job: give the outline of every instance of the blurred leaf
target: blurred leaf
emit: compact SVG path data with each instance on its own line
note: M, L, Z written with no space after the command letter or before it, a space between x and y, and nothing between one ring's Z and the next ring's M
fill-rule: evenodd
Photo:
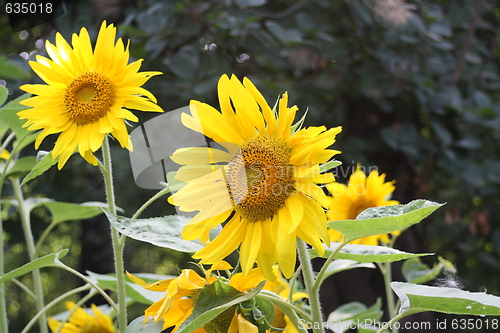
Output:
M9 125L10 128L15 132L17 140L21 140L30 133L33 133L22 127L26 121L21 119L17 116L17 112L30 108L18 103L30 97L31 95L26 93L8 103L0 109L0 121L2 121Z
M265 5L267 2L267 0L235 0L235 3L240 6L245 7L257 7Z
M163 329L164 320L162 319L155 321L151 319L144 323L145 316L140 316L132 321L127 327L124 333L162 333Z
M392 282L391 286L394 291L401 300L401 306L400 313L406 312L407 315L427 311L432 311L450 314L473 315L485 315L500 316L500 297L477 292L469 292L454 288L436 287L427 286L398 282Z
M126 281L125 288L126 286L126 293L127 297L135 301L143 304L150 305L156 302L161 300L165 296L165 292L157 292L148 290L132 282ZM93 272L87 271L87 274L90 280L97 284L100 287L106 290L117 291L116 276L108 274L98 274Z
M380 298L378 298L375 304L368 308L363 304L358 302L353 302L341 305L336 310L329 314L327 321L327 327L335 333L341 333L345 332L351 328L353 323L366 322L377 322L381 317L383 313L381 309L382 302Z
M336 254L336 259L343 259L352 260L361 263L370 263L377 262L377 263L398 261L414 257L433 255L433 253L424 253L416 254L404 252L392 248L381 246L364 245L354 244L347 244ZM332 243L325 251L324 257L328 257L341 243ZM313 249L307 250L312 258L319 257L318 253Z
M402 266L402 273L407 282L418 284L422 284L431 281L437 277L441 272L443 265L439 264L435 266L431 269L425 264L421 262L420 258L412 258L405 261Z
M22 276L34 270L39 268L46 267L55 266L59 260L65 256L69 250L65 249L57 253L52 253L32 261L18 268L13 270L6 274L0 277L0 283L3 283L17 277Z
M13 80L26 81L30 79L32 75L31 71L26 70L14 62L8 60L6 56L0 53L0 77L6 80Z
M8 90L4 86L0 86L0 106L4 104L8 97Z
M176 75L180 78L185 79L190 79L194 78L198 67L199 61L199 51L192 46L188 45L182 47L179 52L175 54L167 64L168 68Z
M107 208L107 204L103 203L94 203L96 202L77 204L73 203L50 201L49 202L45 202L42 204L48 208L52 216L52 224L57 224L68 221L73 221L77 220L88 219L99 215L103 213L103 210L100 208Z
M37 154L36 160L37 164L33 168L29 174L24 178L21 184L22 185L35 178L39 176L45 172L50 169L51 166L55 165L58 161L59 156L54 160L52 160L52 153L50 152L40 150Z
M7 177L13 177L18 178L22 176L24 174L30 172L33 167L35 166L36 162L36 157L32 156L26 156L28 157L23 157L16 161L14 165L8 169L7 173Z
M195 252L203 248L200 244L190 241L184 240L181 236L182 229L190 219L179 215L171 215L163 217L144 219L132 219L120 216L116 216L106 211L105 212L112 226L121 233L131 238L158 246L172 249L183 252Z
M424 218L443 205L425 200L415 200L405 205L394 205L390 206L369 208L360 213L355 220L341 220L328 222L329 227L342 233L346 242L367 236L383 234L398 230L404 229L414 224L418 223Z

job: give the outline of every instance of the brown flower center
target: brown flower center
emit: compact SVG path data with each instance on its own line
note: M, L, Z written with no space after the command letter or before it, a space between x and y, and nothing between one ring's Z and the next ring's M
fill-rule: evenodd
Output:
M293 169L289 163L290 155L290 150L284 142L275 137L264 135L251 140L242 146L238 152L234 155L227 167L227 174L228 188L236 210L245 218L254 222L263 221L274 215L284 205L287 198L293 193Z
M107 78L100 74L91 72L83 74L71 82L66 91L64 98L64 103L71 119L79 125L83 125L95 122L106 115L110 108L113 104L115 96L115 92L113 86Z

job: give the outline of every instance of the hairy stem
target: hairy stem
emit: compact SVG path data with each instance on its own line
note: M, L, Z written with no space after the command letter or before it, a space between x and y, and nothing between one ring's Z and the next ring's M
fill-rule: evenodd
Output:
M323 321L322 316L321 307L319 299L318 287L315 287L315 281L313 273L312 264L304 241L297 239L297 247L300 264L302 268L302 273L307 293L309 297L309 304L311 308L313 333L323 333L322 324Z
M117 283L118 307L119 307L118 314L119 332L125 332L127 325L127 312L126 295L124 269L123 251L125 238L121 239L117 230L111 227L111 231L115 268ZM102 147L103 155L103 166L101 169L103 173L107 200L110 213L116 214L116 209L112 173L112 167L110 150L108 137L106 136Z

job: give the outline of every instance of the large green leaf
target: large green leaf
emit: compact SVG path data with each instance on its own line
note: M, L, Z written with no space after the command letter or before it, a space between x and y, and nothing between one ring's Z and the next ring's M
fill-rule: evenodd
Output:
M172 249L183 252L196 252L202 248L201 244L182 239L181 235L182 229L189 219L185 217L177 215L173 215L162 217L146 219L132 219L115 215L105 211L106 214L112 226L121 233L131 238L158 246Z
M29 181L39 176L51 168L55 164L58 162L58 157L53 160L51 152L43 151L39 151L36 158L37 164L33 167L31 171L23 180L21 185L23 185Z
M470 292L454 288L426 286L400 282L392 282L391 287L400 299L401 303L400 313L406 312L407 315L420 312L432 311L450 314L471 315L485 315L500 316L500 297L478 292Z
M13 80L28 81L32 76L32 71L26 69L22 67L18 64L12 61L9 61L5 54L0 54L0 71L2 79L9 80Z
M150 305L160 300L165 296L165 292L157 292L148 290L132 282L126 281L126 295L131 299L138 302L143 304ZM100 287L107 290L117 291L116 275L109 275L99 274L88 271L87 272L89 279L96 283Z
M347 244L336 254L336 259L344 259L353 260L362 263L370 263L375 262L377 263L398 261L414 257L432 255L432 253L426 253L416 254L400 251L389 247L365 245ZM328 257L335 249L342 244L336 243L332 243L330 247L325 250L324 257ZM309 249L309 253L312 258L319 256L314 249Z
M444 264L439 264L435 266L431 269L426 264L421 262L420 258L410 258L403 263L402 268L402 273L407 282L418 284L422 284L431 281L435 278L440 274Z
M105 203L95 202L89 202L80 204L51 201L42 203L49 209L52 216L52 224L58 224L67 221L72 221L77 220L88 219L99 215L103 213L102 208L108 207Z
M6 274L0 277L0 283L2 283L26 274L36 269L44 267L48 267L57 265L57 262L68 253L68 249L64 249L57 253L53 253L37 259L30 262L18 268L13 270Z
M217 280L213 284L205 286L200 293L196 302L192 313L182 324L177 331L177 333L189 333L204 325L228 308L255 297L265 284L265 280L248 292L240 293L235 289L230 291L230 286Z
M398 205L369 208L359 214L355 220L346 220L332 221L328 223L329 227L342 233L346 242L367 236L383 234L398 230L401 230L419 222L424 218L443 205L425 200L415 200L405 205Z
M150 320L146 322L144 322L145 318L145 316L140 316L132 321L127 327L127 328L124 333L159 333L163 331L163 319L156 321Z
M29 94L24 94L6 104L4 107L0 109L0 121L2 121L9 125L9 126L14 132L18 140L20 140L30 133L27 129L22 127L26 121L19 118L17 112L30 108L18 103L32 96Z

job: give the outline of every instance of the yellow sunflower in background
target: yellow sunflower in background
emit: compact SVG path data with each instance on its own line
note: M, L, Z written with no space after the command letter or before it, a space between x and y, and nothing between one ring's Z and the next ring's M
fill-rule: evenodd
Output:
M145 312L145 323L151 316L155 322L164 319L163 330L174 326L174 333L191 314L193 310L197 299L203 287L216 281L216 277L211 275L212 271L217 270L225 270L232 269L231 265L224 261L222 261L213 265L206 273L204 278L198 275L195 271L188 269L184 269L179 277L171 279L163 280L152 283L147 283L143 280L128 273L127 274L134 282L148 290L155 291L163 291L167 293L164 298L150 306ZM219 333L258 332L258 328L244 318L242 314L236 311L235 307L230 307L202 327L198 328L194 333ZM253 288L265 279L260 269L254 268L247 277L240 273L234 274L230 279L228 284L239 291L243 292Z
M60 333L114 333L115 329L109 316L105 315L94 305L92 305L93 316L80 307L75 310L69 319L68 322L64 323ZM49 327L52 332L56 332L62 323L50 317L48 320ZM72 302L66 302L66 306L69 312L77 305Z
M368 208L386 206L400 204L397 200L388 200L396 188L394 185L395 181L385 182L385 174L379 175L378 170L372 170L368 176L368 178L359 164L356 169L350 177L347 186L339 183L331 183L326 186L332 197L328 197L329 203L327 214L328 221L351 219L355 219L363 211ZM353 244L374 245L378 245L379 241L385 243L389 243L390 241L388 234L370 236L352 241ZM341 241L343 237L341 233L332 229L328 229L331 241ZM398 235L400 231L395 231L390 234Z
M96 166L98 162L93 153L101 147L105 134L112 134L122 146L131 150L132 146L125 123L126 120L137 121L137 117L126 108L147 111L164 112L156 103L156 98L148 91L140 87L153 76L162 72L138 72L142 59L129 64L129 50L120 37L115 44L116 28L111 24L107 26L105 20L101 25L94 51L87 30L83 27L79 34L72 34L72 48L58 32L56 36L56 46L46 41L46 50L51 59L38 55L35 61L30 61L30 65L36 74L48 84L29 84L19 87L24 91L37 95L21 102L22 105L34 107L17 113L19 117L28 121L23 125L31 130L43 129L34 144L37 150L46 135L60 133L52 152L53 159L59 156L58 169L62 168L70 156L77 150L86 161Z
M275 281L267 281L264 286L263 290L268 290L273 292L279 295L283 299L287 301L289 297L289 293L292 292L290 288L289 282L283 278L277 266L273 266L273 270L277 278ZM293 325L289 319L280 309L275 306L275 317L271 325L272 327L280 329L284 329L288 333L298 333L297 328ZM296 292L292 294L292 302L298 301L300 299L304 298L308 298L308 294L304 292Z
M176 179L188 183L168 199L170 203L179 206L180 211L199 213L183 228L182 237L188 240L200 239L204 243L210 241L207 245L192 256L208 264L220 261L239 248L241 265L244 274L248 274L256 261L268 279L276 279L271 267L277 263L287 279L293 274L296 260L296 236L313 245L320 254L325 250L321 242L329 243L324 209L329 203L321 187L317 185L334 181L333 175L320 173L319 163L325 163L339 151L326 149L335 142L336 135L342 130L338 127L327 130L324 126L300 129L292 124L298 109L296 106L288 107L288 96L285 92L280 98L274 110L270 108L262 95L248 78L244 78L243 84L234 76L223 75L218 82L218 94L221 112L207 104L191 100L190 107L191 115L183 114L182 121L185 126L212 139L219 148L185 148L177 150L171 157L174 162L183 165L176 174ZM225 223L220 234L211 241L208 232L218 225Z

